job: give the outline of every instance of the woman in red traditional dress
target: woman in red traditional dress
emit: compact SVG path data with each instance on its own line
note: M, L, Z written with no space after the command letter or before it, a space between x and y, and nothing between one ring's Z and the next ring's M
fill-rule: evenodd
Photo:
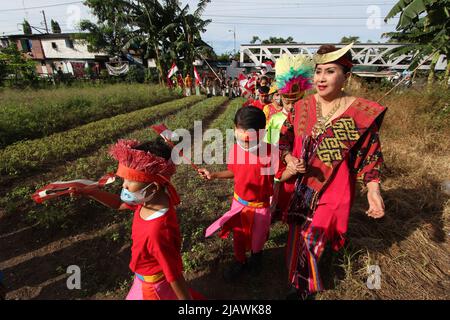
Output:
M313 82L317 92L297 102L287 121L291 122L293 132L290 150L285 152L282 157L287 165L280 180L285 181L293 177L297 178L288 213L289 231L286 254L289 278L297 297L304 299L310 298L315 293L323 289L317 265L326 243L330 242L333 250L338 250L344 245L350 211L354 197L355 183L360 180L366 186L369 208L366 213L369 217L380 218L384 216L384 206L380 191L380 169L383 161L379 138L379 131L386 108L375 102L347 94L343 89L352 67L351 44L339 50L331 45L324 45L320 47L314 59L316 65Z

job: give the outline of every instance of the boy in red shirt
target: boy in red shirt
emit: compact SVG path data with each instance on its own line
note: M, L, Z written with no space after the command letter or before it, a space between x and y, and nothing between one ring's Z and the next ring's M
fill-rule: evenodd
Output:
M255 99L257 100L251 98L246 101L243 105L243 107L252 106L257 108L261 110L270 102L269 98L269 94L270 88L266 86L262 86L257 89L259 94L258 99Z
M202 177L209 180L216 179L234 179L234 198L230 210L208 227L206 231L207 238L221 228L220 236L225 239L232 230L233 235L235 262L231 267L225 270L224 275L225 280L230 281L247 269L257 272L261 271L262 251L268 236L271 219L269 205L273 190L273 179L276 169L278 156L272 158L271 146L263 141L266 118L263 112L258 108L250 106L238 110L235 116L235 134L237 141L229 151L227 170L219 172L211 172L203 168L198 170ZM252 254L251 259L247 262L246 252L250 250Z
M142 144L135 140L120 140L110 149L110 153L119 163L116 175L124 179L122 192L120 196L99 190L86 194L79 190L74 190L75 194L88 196L110 207L120 210L134 210L134 215L132 227L132 241L130 269L135 273L134 282L126 300L167 300L200 298L201 296L189 289L183 275L182 259L180 254L181 248L181 237L176 215L175 207L180 202L176 191L170 181L170 177L175 173L175 166L170 158L172 150L159 139L155 141Z

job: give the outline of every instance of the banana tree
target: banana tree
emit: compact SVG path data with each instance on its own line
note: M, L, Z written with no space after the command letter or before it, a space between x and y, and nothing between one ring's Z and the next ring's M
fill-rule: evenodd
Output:
M127 1L119 0L86 0L85 5L89 6L97 18L97 23L87 20L82 20L78 26L84 32L76 34L74 38L86 40L89 51L102 51L107 53L112 56L121 56L125 46L131 35L131 29L129 25L130 19L130 13L133 9L133 5Z
M182 10L180 7L177 19L177 23L179 27L179 35L175 43L176 50L183 55L185 73L193 74L193 63L196 58L200 57L208 50L208 46L206 44L201 38L201 33L206 32L206 27L211 21L210 19L202 20L201 16L210 0L203 0L198 2L196 9L193 13L189 13L189 5L186 5Z
M409 68L412 69L416 67L420 60L426 57L431 58L430 73L428 79L428 85L432 85L434 80L435 66L439 55L443 54L447 56L448 65L447 66L446 76L443 83L447 84L450 65L450 0L400 0L394 6L385 18L385 22L400 14L400 18L396 28L396 32L385 33L383 36L401 42L414 43L415 56ZM411 47L401 47L392 53L394 57L411 51Z

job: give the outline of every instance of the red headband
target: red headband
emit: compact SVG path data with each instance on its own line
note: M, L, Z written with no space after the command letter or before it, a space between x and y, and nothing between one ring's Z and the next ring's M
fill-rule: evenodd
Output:
M159 174L151 174L127 167L124 165L119 163L116 175L124 179L140 182L147 183L156 182L165 187L166 187L169 194L169 197L174 206L180 204L180 199L174 187L169 180L165 177Z

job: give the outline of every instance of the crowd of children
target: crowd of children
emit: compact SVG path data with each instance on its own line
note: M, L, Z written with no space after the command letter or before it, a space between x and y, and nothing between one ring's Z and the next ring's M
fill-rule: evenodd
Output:
M219 71L216 73L204 73L200 79L193 79L189 73L183 78L182 74L178 72L169 79L167 83L170 88L179 88L185 96L189 96L193 94L199 95L203 94L208 97L217 96L225 96L231 99L239 97L254 97L257 101L260 94L259 88L263 88L263 93L266 97L266 101L268 95L272 95L273 92L269 93L269 88L273 82L272 78L265 75L257 74L253 74L245 76L241 74L240 78L227 76L227 74L223 71ZM254 77L255 79L255 83L250 90L251 92L246 88L243 87L242 81L246 76L248 81ZM260 108L266 105L265 101L261 101L261 104L257 103ZM248 100L250 105L252 100Z

